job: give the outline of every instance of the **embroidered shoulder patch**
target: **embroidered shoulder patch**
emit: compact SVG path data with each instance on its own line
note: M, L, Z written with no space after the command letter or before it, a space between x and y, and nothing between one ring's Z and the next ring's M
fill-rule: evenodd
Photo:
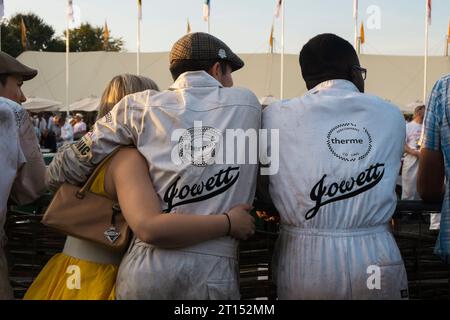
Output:
M83 136L77 143L72 145L71 147L75 153L78 159L83 160L83 161L90 160L92 157L92 143L93 145L92 136L92 132L89 132Z

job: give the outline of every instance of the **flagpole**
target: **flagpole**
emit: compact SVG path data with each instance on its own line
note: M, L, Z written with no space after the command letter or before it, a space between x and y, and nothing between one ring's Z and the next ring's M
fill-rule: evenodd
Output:
M69 53L70 49L69 44L69 20L67 17L66 36L66 101L67 115L67 119L69 116L69 78Z
M354 21L355 19L354 38L355 48L359 55L358 42L358 12L359 8L358 4L358 0L354 0Z
M448 36L447 35L445 45L445 49L444 56L447 57L449 56L449 49L448 51L450 41L450 37ZM1 47L0 50L1 52Z
M445 46L445 50L444 54L447 58L449 54L449 50L448 50L450 42L450 20L449 18L449 23L447 36L445 37L446 41Z
M281 73L280 78L281 76L280 83L280 100L284 99L284 38L285 26L284 22L285 12L285 1L286 0L282 1L282 6L281 11L282 9L281 20L282 27L281 34Z
M428 48L429 28L429 20L428 5L428 1L425 1L426 6L425 23L425 47L424 68L424 87L423 98L423 102L426 103L427 87L427 79L428 59Z
M141 42L141 20L138 16L137 27L137 74L139 77L140 73L140 60Z
M2 52L2 38L1 33L2 29L2 25L4 14L4 7L2 8L3 9L1 13L0 11L1 16L0 17L0 52ZM4 6L4 3L3 5Z

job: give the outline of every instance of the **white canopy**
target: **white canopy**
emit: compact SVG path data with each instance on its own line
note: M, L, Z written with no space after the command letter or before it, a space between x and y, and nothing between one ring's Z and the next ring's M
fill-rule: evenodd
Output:
M69 111L80 111L89 112L98 111L98 109L100 102L100 98L93 96L91 96L77 101L73 103L69 106ZM67 108L61 106L60 111L67 111Z
M35 112L52 111L57 111L60 106L61 106L61 102L51 100L43 98L35 97L29 97L22 105L25 109L31 112Z
M409 111L407 105L412 102L423 98L423 74L424 68L423 57L417 56L360 55L361 66L368 69L366 84L366 92L383 98L392 102L405 111ZM70 65L70 80L69 103L91 96L100 96L108 83L114 76L124 73L136 74L136 53L98 52L83 52L81 53L70 53L69 61ZM65 53L41 52L26 51L17 58L20 62L39 70L39 74L32 80L24 82L23 90L27 94L61 101L65 101ZM280 54L238 54L245 61L245 67L233 74L234 85L248 88L254 92L258 98L271 94L278 99L280 91ZM152 78L162 90L169 87L173 83L169 70L169 59L167 51L162 53L141 53L141 74ZM307 90L301 75L297 54L285 54L284 98L292 98L304 94ZM450 57L429 57L428 64L428 95L437 80L444 75L450 73Z

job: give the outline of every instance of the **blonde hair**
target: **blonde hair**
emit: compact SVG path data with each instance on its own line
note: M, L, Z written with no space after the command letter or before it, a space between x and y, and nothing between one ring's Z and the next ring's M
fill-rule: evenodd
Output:
M129 74L123 74L114 77L109 83L102 95L99 108L97 119L104 117L120 100L127 95L143 91L150 89L154 90L159 91L157 84L151 79L146 77Z

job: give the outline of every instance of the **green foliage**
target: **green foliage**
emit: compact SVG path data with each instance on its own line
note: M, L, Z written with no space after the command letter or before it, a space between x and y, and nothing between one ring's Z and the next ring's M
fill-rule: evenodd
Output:
M59 37L55 36L55 31L52 26L45 23L41 18L34 14L31 13L27 14L16 14L7 21L2 24L1 33L2 50L16 58L20 54L24 51L21 41L21 18L23 18L26 28L27 42L27 46L26 50L39 51L64 52L66 49L65 34ZM124 45L122 38L114 38L110 36L107 44L105 46L103 35L104 29L101 27L96 27L86 22L79 27L69 31L70 35L70 52L100 51L121 51Z
M60 41L54 37L55 31L52 27L44 22L41 18L34 14L31 13L27 14L17 14L10 19L9 22L2 24L1 37L2 35L2 50L7 53L15 57L24 51L21 42L21 18L23 18L26 27L27 43L27 50L42 51L51 51L49 50L61 51L56 49L60 48Z
M119 38L109 38L109 40L105 46L103 35L104 29L101 27L95 27L88 23L84 23L78 28L73 29L69 31L69 44L71 52L101 51L103 50L108 51L120 51L123 46L123 40Z

